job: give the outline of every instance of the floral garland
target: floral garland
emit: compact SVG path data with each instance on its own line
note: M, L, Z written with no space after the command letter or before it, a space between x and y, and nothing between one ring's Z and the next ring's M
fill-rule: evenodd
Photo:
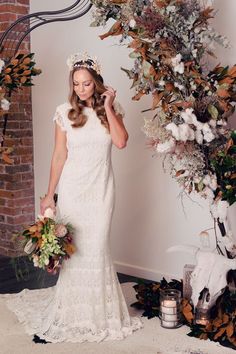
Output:
M210 318L209 322L206 326L197 324L194 323L194 311L192 306L188 299L183 298L181 307L183 318L183 324L189 326L191 330L188 334L188 336L195 337L206 340L207 339L217 342L224 346L234 349L236 349L236 293L230 292L227 287L224 292L217 300L210 312ZM132 286L136 292L137 301L131 304L131 306L143 311L142 316L146 317L149 319L155 317L160 317L160 290L167 289L167 288L176 289L183 291L183 283L175 279L168 283L164 278L159 282L151 282L147 283L141 279L137 285Z
M35 63L33 60L34 53L27 54L20 54L10 59L10 61L6 62L0 58L0 119L2 116L6 116L10 108L10 104L9 99L6 99L6 95L10 96L10 93L19 89L25 86L32 86L32 76L40 75L41 70L35 68ZM3 146L4 140L4 134L0 133L0 151L1 157L3 161L9 164L13 163L13 159L9 158L9 154L13 152L14 147L7 147Z
M231 68L218 65L212 69L208 69L207 59L208 55L215 57L213 50L214 41L226 47L229 45L227 39L214 31L209 24L209 20L214 17L213 8L204 6L195 0L105 0L92 0L96 8L93 14L94 20L92 26L105 25L110 18L116 21L108 32L100 36L101 40L109 36L121 36L120 42L126 43L132 51L129 56L135 60L133 66L130 70L122 68L132 81L132 87L137 91L132 100L139 100L143 95L152 94L152 106L145 111L154 111L153 118L145 118L143 129L151 146L157 155L162 154L171 174L179 184L185 193L197 193L210 201L212 215L217 220L221 222L225 221L227 208L236 201L236 131L230 130L227 126L228 119L234 111L234 102L236 102L236 65Z

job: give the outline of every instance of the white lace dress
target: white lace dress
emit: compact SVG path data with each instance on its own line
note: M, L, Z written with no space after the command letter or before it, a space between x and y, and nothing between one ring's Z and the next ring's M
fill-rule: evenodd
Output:
M65 163L58 186L58 213L64 220L72 223L76 229L74 238L77 249L77 253L63 263L56 286L44 289L30 290L26 289L17 294L7 295L7 305L17 316L20 321L24 323L26 332L31 335L35 334L47 341L55 343L65 341L72 342L95 341L122 339L143 326L139 317L130 317L126 303L111 259L109 243L109 236L114 203L114 181L111 160L111 151L112 143L110 135L100 121L92 108L85 108L84 112L88 117L86 124L81 128L71 128L71 122L67 116L70 105L66 103L57 107L54 119L67 134L68 157ZM114 109L123 115L123 111L119 103L115 102Z

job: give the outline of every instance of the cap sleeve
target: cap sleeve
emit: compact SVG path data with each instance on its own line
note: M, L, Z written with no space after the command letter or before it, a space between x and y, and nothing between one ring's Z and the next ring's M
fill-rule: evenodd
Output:
M113 107L116 114L118 114L122 116L123 119L125 115L125 112L123 108L119 102L118 101L114 101L113 103Z
M62 111L61 113L58 106L55 113L55 114L53 118L53 121L57 123L60 127L62 131L66 131L65 123L64 121Z

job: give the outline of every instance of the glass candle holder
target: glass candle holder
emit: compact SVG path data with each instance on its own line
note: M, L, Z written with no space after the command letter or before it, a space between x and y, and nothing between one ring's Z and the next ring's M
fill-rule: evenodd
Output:
M160 291L160 310L161 326L165 328L177 328L181 326L182 325L181 320L181 293L179 290L173 289L166 289Z
M208 309L202 308L200 307L196 307L195 314L195 324L203 325L204 326L208 325L209 321L210 318Z

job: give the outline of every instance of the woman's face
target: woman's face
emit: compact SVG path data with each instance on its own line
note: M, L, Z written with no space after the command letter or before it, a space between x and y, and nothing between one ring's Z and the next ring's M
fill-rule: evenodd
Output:
M93 95L95 90L95 84L92 76L87 69L81 69L74 72L73 79L74 90L77 95L80 99L80 100L89 102Z

